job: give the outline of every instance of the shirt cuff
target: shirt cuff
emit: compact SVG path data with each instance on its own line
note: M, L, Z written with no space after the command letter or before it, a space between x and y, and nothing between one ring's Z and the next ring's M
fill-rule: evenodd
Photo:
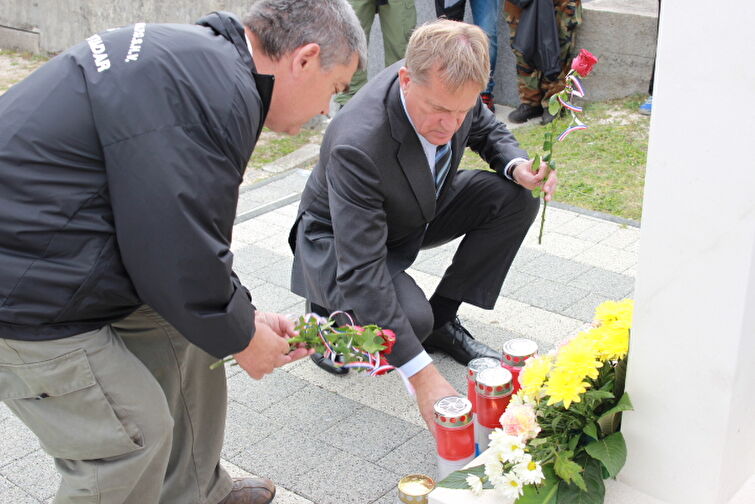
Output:
M519 157L518 157L509 161L506 165L503 171L503 174L505 178L513 182L517 182L510 176L509 169L513 166L529 160Z
M422 370L422 369L433 362L431 358L424 349L422 352L403 365L399 367L400 371L408 378L412 376Z

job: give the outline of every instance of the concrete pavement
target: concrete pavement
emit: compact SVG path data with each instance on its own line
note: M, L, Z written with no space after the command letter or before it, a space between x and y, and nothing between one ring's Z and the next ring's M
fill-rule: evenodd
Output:
M344 377L330 377L307 359L278 370L261 381L253 381L235 367L228 368L230 399L223 459L233 475L254 474L269 477L279 485L277 503L318 504L365 503L392 504L397 480L408 473L435 474L435 454L431 437L396 373L374 379L353 372ZM620 299L632 295L639 243L639 228L551 205L548 209L544 245L537 245L537 223L531 229L507 279L495 310L486 311L463 304L459 313L463 323L479 339L498 349L506 339L519 336L535 339L543 350L577 332L590 321L594 307L605 299ZM298 196L309 172L294 169L243 191L234 236L235 267L260 309L293 314L303 314L304 301L288 290L291 256L286 239L298 205ZM19 504L52 502L59 480L51 459L41 450L34 436L0 403L0 502ZM429 296L452 257L455 243L422 252L410 273ZM466 391L464 367L437 353L434 358L441 371L462 392Z

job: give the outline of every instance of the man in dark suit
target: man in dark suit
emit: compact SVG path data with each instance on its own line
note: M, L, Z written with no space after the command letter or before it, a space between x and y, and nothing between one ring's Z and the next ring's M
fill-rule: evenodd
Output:
M448 20L440 20L418 27L409 42L406 59L386 69L364 87L332 121L324 137L318 162L305 188L291 239L295 254L291 289L324 311L348 309L359 323L373 323L394 330L398 339L388 361L408 376L416 391L420 411L432 430L433 403L441 397L457 393L439 373L425 351L443 350L465 365L472 357L501 355L475 339L459 324L456 314L461 301L492 310L514 256L538 211L538 202L529 191L542 184L549 198L556 186L555 172L544 182L544 163L534 174L527 156L510 133L480 101L479 96L489 80L488 42L479 27ZM464 235L452 263L429 301L406 271L422 248L436 247ZM457 170L466 145L481 155L495 172ZM328 362L321 359L321 367L328 368Z

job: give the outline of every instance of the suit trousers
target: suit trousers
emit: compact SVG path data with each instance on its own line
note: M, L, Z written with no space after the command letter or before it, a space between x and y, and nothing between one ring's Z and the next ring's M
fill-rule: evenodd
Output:
M227 396L224 369L208 370L214 358L189 342L149 307L143 306L121 322L72 337L48 341L24 341L0 339L0 398L37 436L43 449L52 456L62 480L54 502L58 504L89 503L179 503L216 504L231 491L231 479L219 465L224 429Z
M495 173L477 170L460 170L455 176L447 193L442 192L434 218L430 223L425 233L421 248L425 249L437 247L463 236L450 265L445 272L435 292L440 296L471 304L486 309L493 308L514 258L539 210L539 199L533 197L530 191L507 180Z
M435 291L438 295L487 309L493 308L511 265L539 209L539 199L533 197L530 191L506 180L496 173L476 170L464 170L457 172L448 191L443 192L434 217L426 229L421 249L433 248L463 237L450 264ZM408 273L400 272L393 275L393 284L399 304L406 315L418 340L422 343L430 334L433 327L433 316L429 301L422 290ZM397 362L406 362L418 353L417 342L398 337L392 353ZM349 323L346 319L336 319L339 324ZM374 323L374 321L356 321L360 323Z

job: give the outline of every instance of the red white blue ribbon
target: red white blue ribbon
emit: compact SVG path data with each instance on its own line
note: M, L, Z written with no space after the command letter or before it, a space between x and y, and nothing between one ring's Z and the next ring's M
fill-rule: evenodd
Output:
M572 83L572 93L580 98L585 96L584 90L578 78L572 74L570 74L567 79L569 81Z
M568 135L574 131L587 129L587 126L575 117L575 124L567 128L558 138L559 142L564 140Z
M388 364L381 365L380 353L376 352L372 354L350 345L352 349L355 353L362 354L367 361L346 363L344 364L336 361L337 355L325 337L322 330L318 330L318 335L326 349L322 357L330 359L334 366L348 368L361 368L368 372L369 376L374 376L385 373L391 370L395 370L401 378L409 394L414 397L415 392L413 387L404 373L400 369ZM328 320L314 313L305 314L305 318L314 317L318 323L318 327L326 324ZM354 321L348 312L341 311L337 311L330 314L331 321L336 315L343 314L348 318L350 325L355 326Z
M574 112L582 112L583 108L572 104L568 102L563 100L560 96L557 96L557 99L562 106Z

